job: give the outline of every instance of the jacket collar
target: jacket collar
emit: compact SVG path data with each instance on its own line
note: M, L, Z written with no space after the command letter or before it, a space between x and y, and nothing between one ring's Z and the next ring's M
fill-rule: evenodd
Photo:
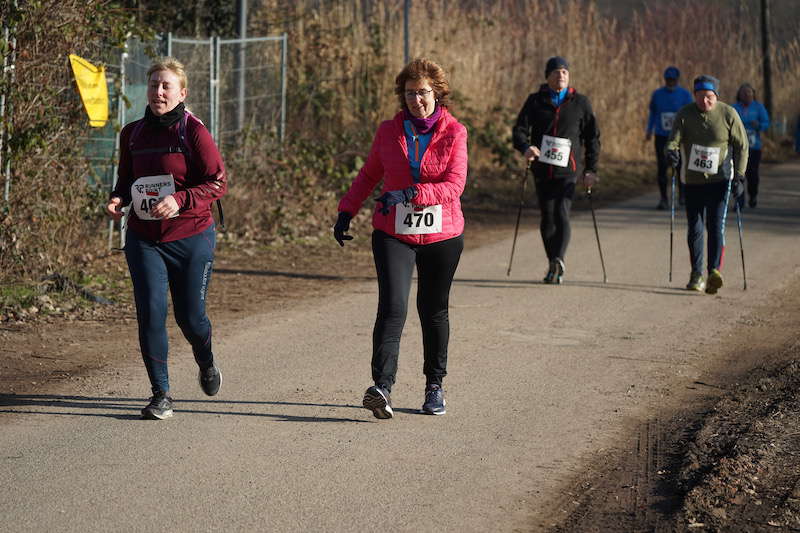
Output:
M543 100L551 105L552 105L549 85L545 83L540 86L538 93ZM568 87L566 97L565 95L564 103L573 99L576 92L573 87Z

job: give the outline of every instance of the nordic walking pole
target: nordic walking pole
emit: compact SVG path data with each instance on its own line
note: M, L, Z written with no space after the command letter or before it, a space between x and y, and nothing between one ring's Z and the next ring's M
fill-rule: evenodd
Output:
M607 283L607 278L601 246L599 236L598 226L597 225L595 211L593 207L592 198L591 187L589 187L586 194L589 201L589 203L593 221L596 238L603 272L603 282Z
M520 200L512 244L511 255L510 254L509 265L507 271L507 276L510 276L518 233L523 208L525 200L525 194L529 167L527 162L526 167L522 182Z
M741 213L739 203L734 199L736 207L737 221L741 255L743 275L743 290L747 290L747 285L745 265L743 246L743 234Z
M673 239L675 215L675 201L676 179L675 177L676 171L674 166L670 165L671 175L671 202L670 210L671 208L670 223L670 243L669 266L669 282L672 282L673 252Z

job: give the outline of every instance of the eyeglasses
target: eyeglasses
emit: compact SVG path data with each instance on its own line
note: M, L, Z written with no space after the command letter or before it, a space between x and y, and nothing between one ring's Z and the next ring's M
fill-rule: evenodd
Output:
M411 90L403 92L406 99L414 99L418 96L424 99L428 95L433 92L433 89L423 89L415 91Z

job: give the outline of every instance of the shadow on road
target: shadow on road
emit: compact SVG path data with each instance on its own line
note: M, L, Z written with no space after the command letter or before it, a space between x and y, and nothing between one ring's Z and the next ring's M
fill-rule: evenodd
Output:
M570 287L570 286L636 292L675 296L691 297L701 295L699 293L679 287L657 287L650 285L646 285L622 283L609 283L586 281L568 281L560 286L551 285L538 280L471 279L467 278L455 278L452 283L470 285L475 287L496 289L501 288L516 289L540 285L547 288Z
M347 276L323 274L304 273L266 270L250 270L222 268L214 268L214 274L245 275L275 277L284 277L296 279L319 280L326 280L337 281L341 280L360 281L370 281L374 279L373 277L359 276Z
M131 398L38 394L0 394L0 406L7 409L0 409L0 413L105 417L123 420L134 420L140 418L139 413L143 402L143 398ZM320 407L343 409L356 409L363 410L363 406L334 404L277 401L198 400L187 399L175 401L175 411L181 413L266 417L277 421L300 422L345 422L368 423L372 421L347 418L291 415L287 414L225 410L224 406L250 405L257 406ZM220 409L182 408L186 404L199 406L210 404ZM30 409L20 409L25 408L60 408L66 411ZM87 410L103 410L107 412L91 412Z

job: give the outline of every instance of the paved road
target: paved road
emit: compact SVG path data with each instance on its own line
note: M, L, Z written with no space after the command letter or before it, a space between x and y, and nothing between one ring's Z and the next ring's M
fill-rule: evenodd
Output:
M370 381L368 363L376 297L373 283L356 284L350 293L248 319L218 334L217 352L225 376L219 396L205 398L196 383L192 357L181 344L171 363L176 417L163 423L136 420L146 389L144 371L132 347L130 365L95 377L68 395L3 396L1 412L16 412L0 432L0 531L506 531L538 528L534 516L559 487L580 469L583 457L622 438L626 428L695 380L718 358L716 339L731 332L739 318L769 299L770 292L800 280L800 164L765 169L759 209L745 211L748 290L743 292L736 223L729 223L726 285L716 297L681 290L689 275L683 216L678 218L674 282L668 286L668 215L654 210L655 194L597 211L609 281L604 285L589 212L576 213L565 286L541 285L545 262L531 219L518 245L513 276L505 277L511 239L464 253L453 292L450 376L446 381L448 412L443 418L418 415L424 387L418 319L410 314L393 399L397 414L392 421L378 421L360 407L361 394ZM121 344L134 345L133 329Z

